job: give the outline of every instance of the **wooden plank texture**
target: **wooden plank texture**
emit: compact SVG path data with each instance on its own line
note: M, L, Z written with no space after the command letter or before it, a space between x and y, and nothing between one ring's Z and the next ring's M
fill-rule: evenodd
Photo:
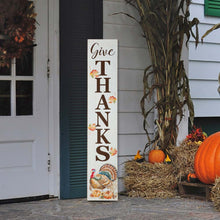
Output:
M219 72L220 72L220 62L216 63L211 62L197 61L189 61L189 79L195 79L202 80L200 79L209 80L213 80L217 81Z
M218 85L218 75L220 71L220 53L219 55L220 45L219 30L216 30L207 36L204 40L203 44L200 43L196 49L192 38L190 39L189 48L189 73L191 93L194 105L196 117L216 117L220 116L220 112L219 111L220 107L219 102L219 95L217 91ZM190 9L190 19L196 17L200 20L199 29L200 39L203 34L215 24L220 23L220 18L216 17L206 16L204 14L204 0L193 0Z
M217 80L216 81L210 80L191 80L190 83L191 97L193 98L210 99L219 99L220 102L220 97L218 91L217 91L219 84Z
M146 48L146 42L144 37L143 36L140 26L134 26L114 24L104 24L104 38L107 36L108 39L115 39L115 38L119 40L119 46L124 47L142 48Z
M192 198L203 200L209 201L210 199L210 193L212 185L202 184L204 183L196 183L180 182L182 183L178 183L178 187L181 197Z

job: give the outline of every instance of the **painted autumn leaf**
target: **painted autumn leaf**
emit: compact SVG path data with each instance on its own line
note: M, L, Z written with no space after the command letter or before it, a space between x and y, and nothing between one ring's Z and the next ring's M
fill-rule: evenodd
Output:
M96 128L96 124L94 122L93 124L89 124L88 128L90 131L94 131Z
M110 96L109 101L109 103L116 103L116 99L117 101L116 97L112 96Z
M97 78L99 75L98 76L98 71L95 69L94 69L90 72L90 76L93 78Z
M112 147L111 147L109 152L111 156L113 156L117 154L117 149Z

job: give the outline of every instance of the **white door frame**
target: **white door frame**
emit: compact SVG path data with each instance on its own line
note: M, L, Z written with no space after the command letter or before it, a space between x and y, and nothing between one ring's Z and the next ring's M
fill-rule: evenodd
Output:
M49 194L52 196L60 196L60 125L59 118L60 120L59 109L60 98L59 93L59 77L60 79L59 66L60 59L59 54L59 0L48 0L49 7L48 8L49 24L48 28L49 34L49 54L48 67L49 81L48 79L49 87L49 112L48 116L49 124L49 150L50 154L48 159L50 160L51 165L49 175Z

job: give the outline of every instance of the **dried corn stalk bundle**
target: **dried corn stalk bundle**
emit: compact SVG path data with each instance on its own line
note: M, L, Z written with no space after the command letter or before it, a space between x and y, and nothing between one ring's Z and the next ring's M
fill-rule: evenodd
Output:
M213 202L216 209L216 210L220 211L220 177L218 178L216 178L214 186L212 188L211 194L211 198Z
M199 146L199 145L193 142L189 142L185 141L178 147L173 146L169 151L169 154L172 161L172 165L173 165L176 171L178 180L180 181L186 179L188 174L190 173L194 173L194 158Z
M177 179L174 173L174 169L172 164L167 164L157 163L153 164L145 162L141 163L137 163L136 161L127 161L125 164L125 171L124 184L129 196L134 197L143 197L148 199L153 198L168 198L173 197L177 195L176 184L177 186Z
M147 135L149 144L157 140L162 150L166 150L171 145L175 145L178 133L178 123L183 119L184 113L183 109L187 105L189 112L191 122L193 121L194 113L193 105L190 94L189 82L182 58L182 49L187 45L190 38L194 38L197 45L199 39L198 34L198 27L199 19L193 18L191 22L189 7L192 1L188 0L171 0L167 1L161 0L124 0L135 8L140 16L139 23L143 31L143 34L146 40L151 60L151 65L146 67L143 80L144 86L144 93L141 102L142 116L143 114L144 120L143 125ZM151 117L152 110L157 110L157 117L155 121L157 126L154 140L151 139L149 134L148 117ZM148 102L156 98L151 108L146 107Z

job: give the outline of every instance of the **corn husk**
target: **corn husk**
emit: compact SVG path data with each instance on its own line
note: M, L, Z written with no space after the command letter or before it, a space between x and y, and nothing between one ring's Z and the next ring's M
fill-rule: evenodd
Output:
M150 144L155 141L160 142L161 150L166 150L171 144L175 145L178 133L178 126L177 117L180 121L183 119L185 106L187 105L189 112L189 117L192 124L194 113L194 109L192 100L190 94L189 80L186 72L182 58L182 50L188 43L190 38L194 38L197 46L199 40L198 29L199 19L193 18L190 22L190 0L171 0L167 1L157 0L124 0L136 8L140 16L139 23L143 31L143 34L146 40L151 61L151 65L147 66L145 70L143 79L144 87L144 93L141 102L141 108L144 119L143 126L148 138ZM148 124L148 118L151 117L152 110L157 111L155 134L155 135L152 141L150 133L151 128ZM149 100L153 100L153 105L149 105Z

